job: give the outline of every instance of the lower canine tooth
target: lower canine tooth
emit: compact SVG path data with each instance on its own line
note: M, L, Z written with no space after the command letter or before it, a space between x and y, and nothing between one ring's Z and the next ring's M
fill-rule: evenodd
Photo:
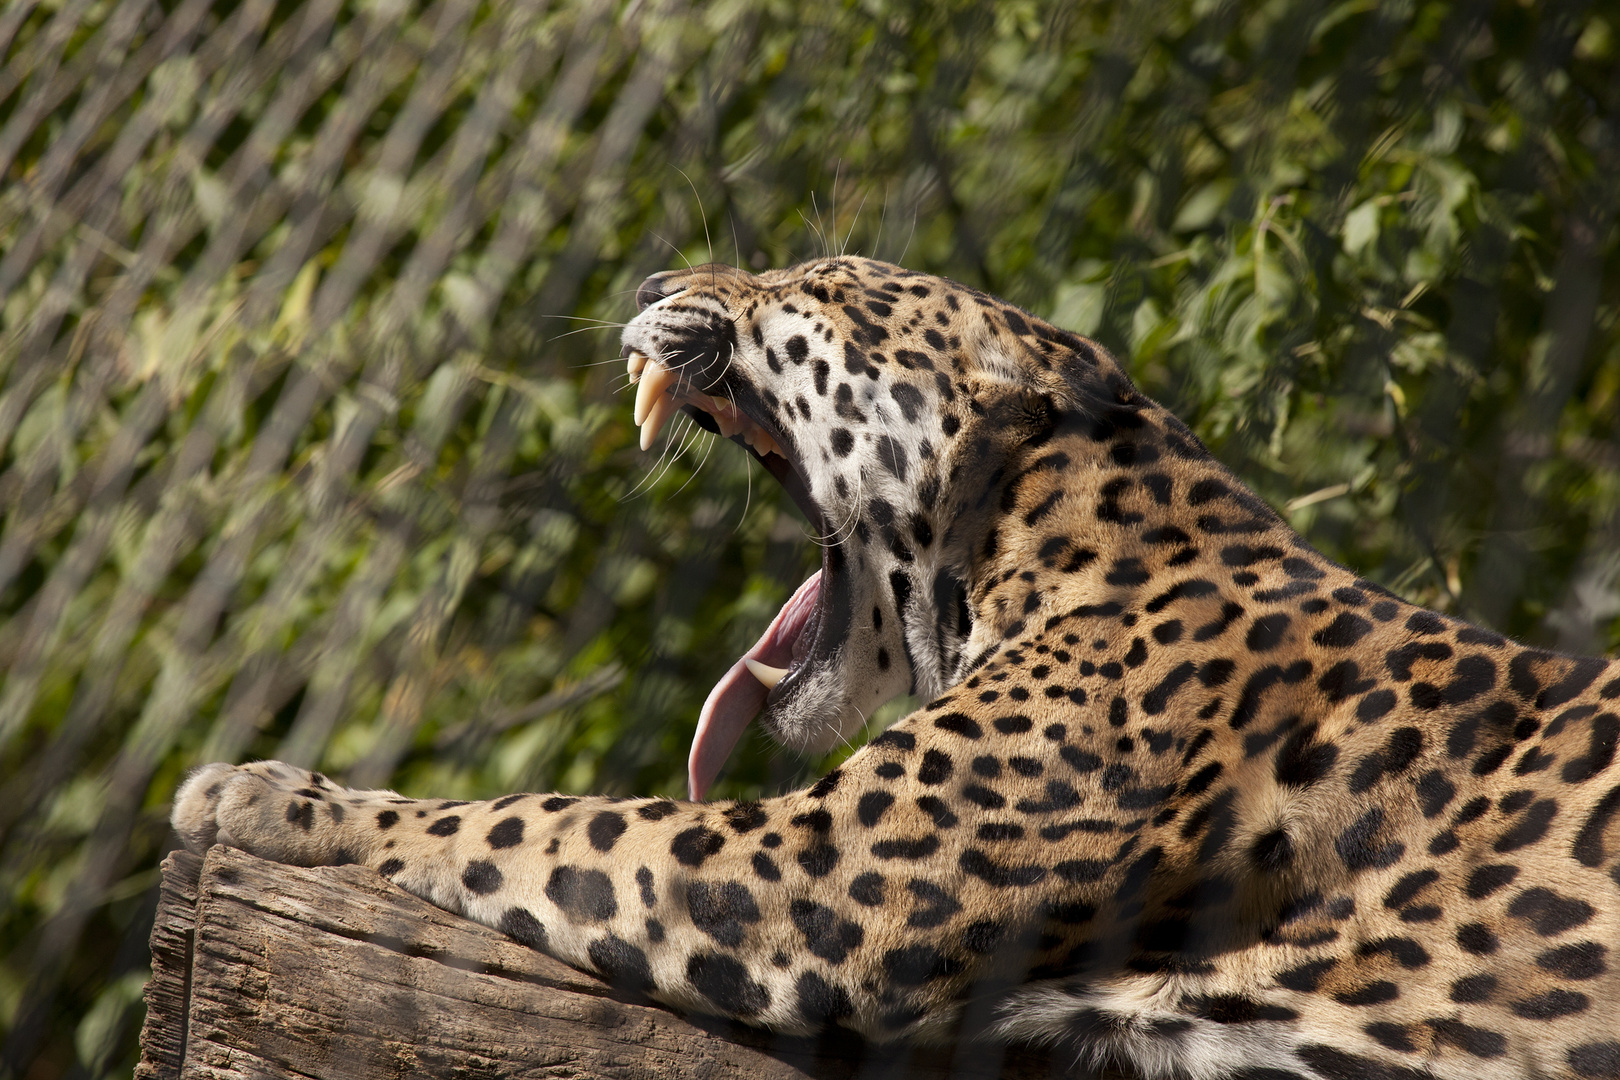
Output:
M655 399L642 424L640 438L640 448L644 451L649 449L654 439L679 406L671 396L659 394Z
M769 688L774 688L788 673L788 669L769 666L754 659L745 657L744 664L760 683Z

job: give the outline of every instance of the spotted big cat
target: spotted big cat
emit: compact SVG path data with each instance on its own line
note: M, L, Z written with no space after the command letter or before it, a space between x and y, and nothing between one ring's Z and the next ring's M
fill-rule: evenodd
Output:
M645 448L677 411L745 448L780 482L820 535L822 564L707 697L690 751L690 801L523 794L468 804L357 790L276 762L201 767L178 792L173 825L194 851L220 842L291 864L363 863L414 894L660 1002L799 1034L841 1025L874 1040L949 1038L968 1008L991 1017L986 1037L1055 1046L1080 1068L1111 1064L1154 1078L1620 1077L1620 766L1620 663L1547 653L1408 603L1319 554L1215 459L1183 423L1143 395L1104 348L977 290L880 262L840 256L756 275L717 264L659 274L642 283L623 342ZM908 691L927 701L805 790L756 802L702 801L749 723L795 751L820 752L855 734L877 706Z

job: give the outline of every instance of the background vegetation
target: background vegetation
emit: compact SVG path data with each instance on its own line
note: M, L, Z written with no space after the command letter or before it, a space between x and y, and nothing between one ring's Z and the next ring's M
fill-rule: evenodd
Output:
M614 330L645 273L714 256L761 268L840 249L881 256L999 293L1129 355L1136 376L1329 554L1414 599L1564 649L1605 650L1620 641L1620 341L1615 210L1620 206L1620 24L1611 7L1561 0L1011 2L686 0L14 0L0 8L0 1011L4 1076L108 1076L131 1067L168 797L188 766L274 755L359 782L465 799L525 788L679 794L686 747L701 698L814 563L802 521L736 450L682 434L658 457L635 451ZM717 794L778 790L817 769L749 742Z

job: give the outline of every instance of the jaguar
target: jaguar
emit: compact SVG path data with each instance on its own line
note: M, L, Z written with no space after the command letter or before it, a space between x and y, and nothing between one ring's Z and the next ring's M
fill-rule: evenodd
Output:
M219 843L297 865L362 863L409 891L657 1002L799 1034L841 1025L873 1040L950 1038L971 1012L983 1037L1053 1047L1079 1069L1110 1065L1147 1077L1378 1078L1620 1077L1620 829L1620 663L1548 652L1407 602L1321 555L1213 457L1185 424L1142 394L1105 348L975 289L871 259L835 256L757 275L718 264L656 274L640 286L623 341L644 449L678 411L744 448L779 481L819 534L822 564L707 697L690 751L690 801L518 794L476 803L343 788L320 774L272 762L200 767L177 793L172 824L193 851ZM703 801L737 741L753 722L788 748L817 753L857 734L876 706L907 692L927 701L804 790L758 801Z

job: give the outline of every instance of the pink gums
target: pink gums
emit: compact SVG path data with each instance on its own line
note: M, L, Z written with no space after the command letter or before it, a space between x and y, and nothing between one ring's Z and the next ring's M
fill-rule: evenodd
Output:
M702 800L747 726L762 709L769 691L747 668L742 660L751 659L773 667L791 668L794 644L815 609L821 574L819 570L797 589L758 641L731 668L712 689L702 709L689 756L689 789L693 800Z

